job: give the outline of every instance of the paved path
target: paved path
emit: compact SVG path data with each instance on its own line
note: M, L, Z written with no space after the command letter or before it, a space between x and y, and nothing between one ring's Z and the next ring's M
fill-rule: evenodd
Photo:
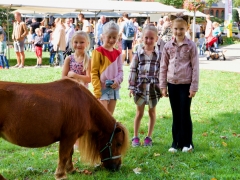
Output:
M223 50L227 50L224 52L226 59L224 62L222 57L221 56L219 60L207 60L206 57L206 52L204 56L199 56L200 69L220 70L223 71L237 72L240 73L240 44L232 44L234 45L229 45L222 47Z

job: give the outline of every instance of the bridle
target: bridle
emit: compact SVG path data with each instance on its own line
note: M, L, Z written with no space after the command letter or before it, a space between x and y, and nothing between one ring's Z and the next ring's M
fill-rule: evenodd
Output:
M114 128L114 129L110 138L109 142L107 142L107 144L105 146L100 152L101 153L106 149L108 148L109 150L109 157L102 160L100 161L103 162L109 160L116 159L121 157L121 155L116 156L112 156L112 151L111 146L112 148L112 142L116 127L117 123L115 123Z

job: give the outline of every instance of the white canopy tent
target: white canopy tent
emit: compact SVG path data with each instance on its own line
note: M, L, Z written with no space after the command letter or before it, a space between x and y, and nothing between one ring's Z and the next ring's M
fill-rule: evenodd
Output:
M65 1L65 0L52 1L48 0L35 1L31 0L8 0L10 1L0 2L0 6L7 8L11 6L12 9L20 9L33 11L36 13L58 13L63 14L71 12L80 12L84 11L95 12L120 12L143 13L148 14L157 13L164 13L179 12L179 10L171 6L169 6L156 2L146 2L124 1L118 1L96 0L69 0Z
M43 0L39 1L29 0L10 0L0 2L0 7L8 9L8 10L13 9L32 11L32 12L42 14L62 14L77 12L91 12L95 13L95 17L101 12L116 12L120 13L122 12L135 13L150 14L173 13L182 12L182 10L177 9L172 6L168 6L157 2L147 2L125 1L118 1L96 0L77 0L79 1L73 0L57 0L59 1L51 0ZM9 37L9 32L8 35Z

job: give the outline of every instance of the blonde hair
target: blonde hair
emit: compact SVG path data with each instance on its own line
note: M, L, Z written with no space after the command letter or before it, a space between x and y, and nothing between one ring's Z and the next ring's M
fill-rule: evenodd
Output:
M40 28L36 28L35 30L35 34L36 33L40 31L41 35L42 33L42 32Z
M53 21L55 22L55 27L57 24L57 23L61 24L64 29L65 27L65 26L62 19L61 18L57 18Z
M202 32L200 35L201 38L204 38L205 36Z
M105 34L109 32L109 30L112 30L110 29L115 30L119 33L119 28L118 24L113 21L111 21L107 23L103 26L103 34Z
M142 35L143 37L147 30L148 31L149 30L154 32L156 35L157 36L158 35L158 31L156 27L152 24L148 24L150 25L146 25L143 29L142 31Z
M212 23L213 27L219 27L219 23L218 22L214 22Z
M77 36L81 36L84 37L87 42L88 45L87 46L84 50L83 66L83 71L87 70L88 68L89 63L90 59L89 54L88 56L88 51L90 47L90 40L89 36L86 32L82 31L78 30L80 31L76 31L73 35L71 40L72 46L73 48L74 40Z

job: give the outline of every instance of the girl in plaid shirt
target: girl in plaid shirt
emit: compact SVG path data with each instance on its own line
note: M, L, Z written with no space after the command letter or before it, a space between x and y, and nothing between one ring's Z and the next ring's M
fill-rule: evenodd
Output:
M138 134L139 129L141 120L143 116L144 112L145 105L149 105L149 117L150 117L147 137L144 140L144 146L152 146L152 140L151 138L153 131L156 119L156 112L155 108L161 95L159 84L159 78L160 62L161 56L160 58L160 53L155 45L158 36L157 35L158 33L157 28L152 25L147 25L143 30L143 40L144 46L138 48L136 53L133 58L130 68L129 82L130 98L133 94L135 104L137 105L137 109L135 118L134 123L134 136L132 140L132 146L135 147L140 145L140 140Z

